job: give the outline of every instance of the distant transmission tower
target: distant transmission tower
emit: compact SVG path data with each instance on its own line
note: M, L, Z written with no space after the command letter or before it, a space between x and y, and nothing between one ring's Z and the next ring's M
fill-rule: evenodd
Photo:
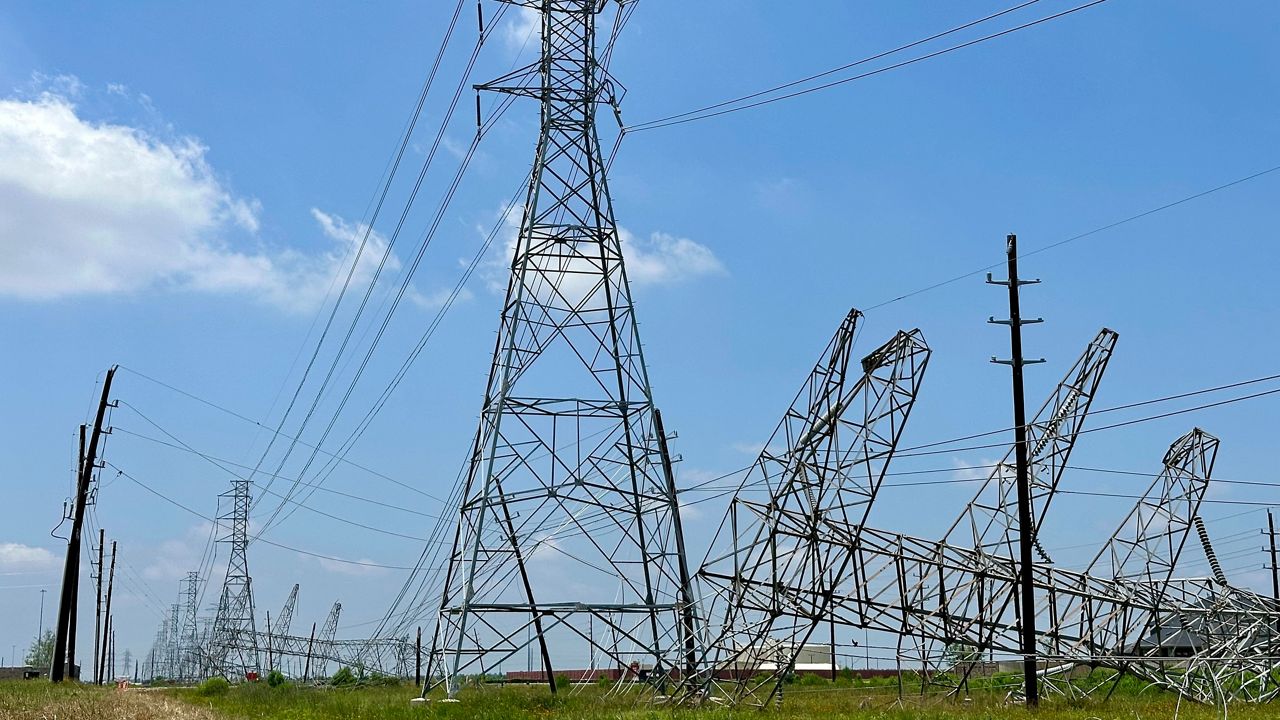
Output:
M598 105L616 106L615 85L596 58L596 16L608 3L597 0L503 0L541 12L541 58L481 88L541 100L541 129L480 422L470 462L424 691L443 682L452 695L460 676L485 672L535 649L546 681L555 692L553 661L584 669L593 658L662 686L675 670L688 671L695 656L693 610L671 462L647 375L595 122Z
M185 679L196 679L200 672L197 626L199 575L198 571L189 571L184 579L182 592L183 608L180 647L181 677Z
M230 529L219 541L228 544L230 549L227 571L215 621L214 636L211 651L216 654L217 671L225 675L242 675L247 672L259 672L259 661L251 581L247 563L248 521L250 503L249 480L234 479L231 490L219 496L230 500L230 511L218 517L220 525Z

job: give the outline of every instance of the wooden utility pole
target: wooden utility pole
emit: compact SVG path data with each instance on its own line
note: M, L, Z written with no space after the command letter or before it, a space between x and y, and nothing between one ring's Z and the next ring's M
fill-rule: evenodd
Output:
M266 614L267 636L266 640L267 660L267 664L268 676L274 668L273 666L272 647L271 624L270 612L268 610Z
M77 675L75 679L79 680L78 674L75 673L76 660L75 656L77 638L78 618L78 585L80 573L80 560L78 556L75 563L76 591L71 595L70 621L68 625L66 658L64 662L69 672ZM82 423L79 427L77 465L77 477L83 468L85 457L86 431L87 426Z
M313 647L316 629L316 623L313 622L311 630L310 637L307 648L303 679L304 684L308 681Z
M65 676L69 633L73 634L69 626L75 622L73 609L78 588L81 535L90 482L96 467L98 450L103 432L111 385L116 367L112 365L106 375L93 429L85 456L78 473L77 490L65 563L50 675L51 682L61 682Z
M1037 707L1039 699L1036 654L1035 606L1033 576L1033 536L1035 531L1030 506L1030 474L1026 427L1023 372L1023 365L1045 361L1023 359L1021 328L1024 324L1039 323L1041 319L1022 320L1020 312L1019 290L1022 285L1038 283L1038 280L1020 280L1018 275L1016 235L1007 235L1007 252L1008 280L995 282L988 273L987 282L1008 287L1009 316L1007 320L989 319L990 323L1007 325L1010 330L1011 356L1009 360L991 359L995 363L1009 365L1012 369L1020 560L1019 564L1021 649L1022 653L1026 701L1028 707Z
M421 654L422 628L418 625L417 630L415 649L416 649L415 658L415 685L421 686L422 682L421 671Z
M1267 509L1270 560L1271 560L1270 568L1272 576L1273 592L1273 598L1280 601L1280 570L1277 565L1276 533L1274 523L1272 511Z
M95 684L100 684L101 680L99 674L103 592L104 559L105 530L100 528L96 584L96 591L97 597L96 601L94 635L94 648L92 672L92 679Z
M109 634L112 623L111 605L113 592L114 576L114 571L116 563L117 547L116 541L113 540L105 606L105 619L102 638L103 656L103 661L110 652ZM106 678L106 666L103 662L99 667L98 684L104 682Z

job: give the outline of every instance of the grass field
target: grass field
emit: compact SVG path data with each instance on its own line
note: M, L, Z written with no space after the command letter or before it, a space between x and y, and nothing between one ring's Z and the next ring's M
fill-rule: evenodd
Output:
M790 687L780 709L674 708L637 704L634 699L604 696L593 686L552 699L545 688L520 686L476 688L462 692L459 703L432 702L412 707L408 701L418 693L411 685L343 688L268 687L265 683L233 688L221 693L203 694L193 689L113 689L16 681L0 683L0 720L387 720L464 718L482 720L579 720L740 719L796 720L807 717L828 720L988 720L1014 718L1132 720L1179 717L1196 720L1222 717L1214 708L1183 703L1179 709L1176 697L1167 693L1130 693L1105 701L1068 702L1050 698L1034 713L1006 702L1000 693L981 693L966 701L909 697L898 703L896 692L884 687ZM1276 717L1275 706L1232 706L1229 717L1251 720Z

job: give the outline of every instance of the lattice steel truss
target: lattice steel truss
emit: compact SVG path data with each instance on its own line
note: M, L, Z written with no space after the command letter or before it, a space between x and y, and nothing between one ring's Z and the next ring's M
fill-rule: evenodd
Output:
M597 0L513 1L540 12L541 52L538 61L481 88L540 99L541 130L485 398L465 486L423 693L441 683L453 694L463 676L488 672L533 644L554 692L552 646L569 660L644 671L657 685L692 658L692 605L670 459L651 392L595 124L598 105L615 105L614 83L596 58L596 21L607 3Z
M230 510L218 518L220 526L227 528L226 534L218 539L229 546L228 565L212 633L210 652L215 671L230 678L243 677L247 672L260 672L251 577L249 573L247 556L249 512L251 501L248 479L232 479L232 490L218 496L229 501Z
M836 552L821 542L829 522L852 530L855 544L912 407L931 352L918 331L901 332L857 363L852 349L859 312L849 312L737 493L698 576L699 591L709 623L706 655L691 692L704 693L714 684L731 698L764 700L773 696L795 657L819 623L830 616L839 600L834 593L860 571L846 553Z
M945 648L969 648L973 657L989 652L1013 657L1021 653L1015 504L1011 470L1001 462L940 542L867 527L867 514L915 395L928 351L919 343L920 363L906 362L910 354L887 352L905 333L864 359L865 375L853 385L848 361L857 312L845 321L732 504L713 549L697 576L708 637L699 672L685 680L683 698L689 702L716 695L731 702L762 703L772 698L819 621L886 632L899 636L899 656L929 684L947 684L960 691L977 662L946 659ZM1030 570L1035 591L1041 674L1049 691L1080 696L1105 685L1071 680L1079 668L1108 668L1143 679L1201 702L1266 701L1280 693L1280 662L1276 650L1280 611L1275 601L1223 583L1224 578L1176 579L1172 576L1209 484L1219 440L1197 428L1176 440L1165 454L1162 471L1084 572L1054 567L1046 551ZM1029 429L1034 530L1039 531L1113 351L1117 334L1104 328L1090 344L1036 416ZM1192 658L1169 658L1171 635L1194 636L1199 650ZM882 393L870 391L877 378L903 399L881 411ZM888 418L890 431L872 433ZM848 403L846 394L872 400Z
M190 570L184 579L180 596L182 603L182 612L178 655L179 659L177 677L186 680L193 680L201 677L202 669L201 659L203 655L200 649L198 633L198 618L199 572Z

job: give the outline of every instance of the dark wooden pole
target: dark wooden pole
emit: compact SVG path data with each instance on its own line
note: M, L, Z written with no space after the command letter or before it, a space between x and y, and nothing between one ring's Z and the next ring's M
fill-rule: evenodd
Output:
M104 559L105 530L100 528L98 548L97 576L96 581L96 599L94 637L94 646L93 663L91 671L93 684L99 684L100 680L98 668L100 664L100 655L103 591Z
M50 677L51 682L60 682L65 678L68 639L71 625L75 620L72 610L74 606L74 598L78 591L79 561L81 546L81 535L90 481L97 462L97 455L109 400L110 389L115 370L114 366L107 371L93 429L84 461L79 469L71 532L69 537L62 584Z
M105 660L110 651L109 644L109 634L112 618L111 607L114 579L114 571L116 563L117 547L116 541L113 541L105 605L105 620L103 629L102 660ZM106 680L106 667L104 661L99 670L99 685Z
M1028 362L1023 357L1021 331L1022 325L1037 322L1041 320L1022 320L1020 313L1019 290L1021 285L1037 282L1019 280L1018 273L1016 235L1008 235L1007 240L1008 280L1002 284L988 279L988 283L1008 285L1010 318L1006 321L991 321L1010 326L1011 359L997 362L1010 365L1012 370L1017 488L1017 507L1019 523L1019 565L1021 646L1027 707L1037 707L1039 698L1036 653L1035 607L1033 575L1033 540L1034 528L1031 513L1029 467L1025 411L1023 368Z
M415 671L415 684L420 686L422 684L421 659L422 627L418 625L416 634Z
M310 637L307 648L303 679L304 684L308 681L314 641L316 629L316 623L313 622Z

